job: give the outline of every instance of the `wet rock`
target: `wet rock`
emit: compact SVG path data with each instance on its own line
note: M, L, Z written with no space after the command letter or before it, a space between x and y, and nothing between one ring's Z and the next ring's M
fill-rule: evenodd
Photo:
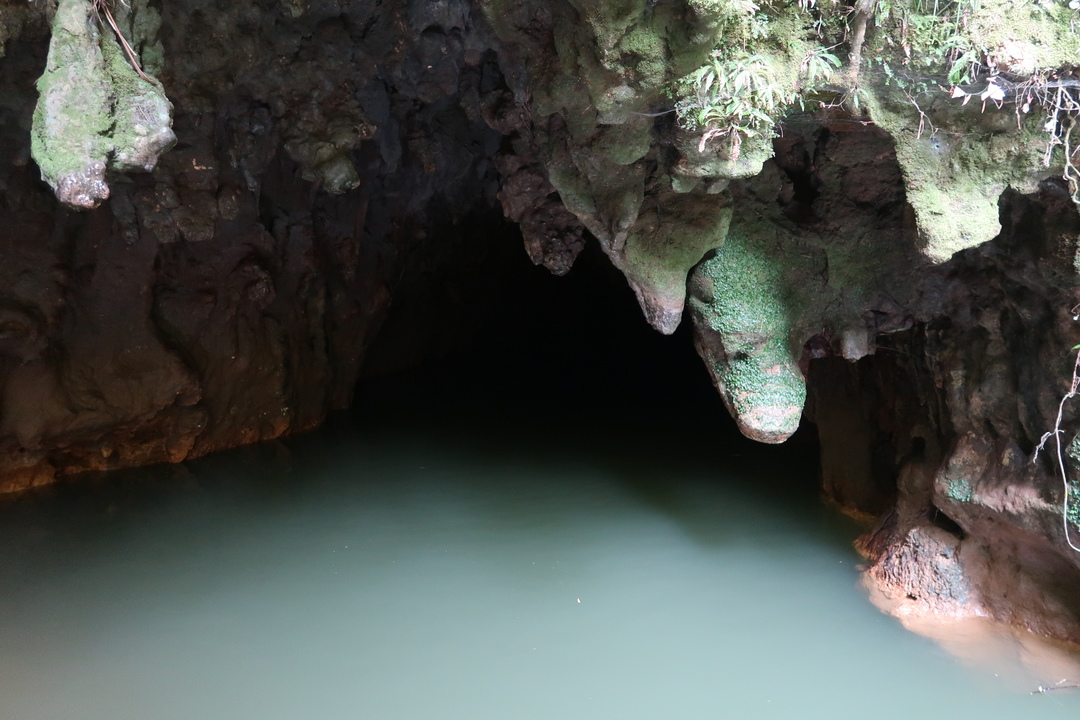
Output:
M1000 204L1001 234L993 241L965 251L921 279L921 293L910 309L915 323L911 330L877 335L876 343L888 349L850 365L846 375L811 362L811 416L820 421L825 483L840 501L868 512L880 512L890 486L896 487L895 505L885 522L862 541L872 564L867 577L877 591L900 602L888 606L894 612L911 615L983 615L1037 633L1074 642L1080 640L1080 610L1075 601L1080 583L1080 554L1069 546L1065 531L1077 532L1076 519L1065 517L1065 491L1053 444L1035 457L1040 438L1055 425L1060 399L1068 389L1071 371L1070 349L1080 341L1080 330L1069 311L1077 301L1071 258L1080 221L1068 199L1048 188L1038 195L1004 194ZM936 536L954 548L946 565L912 556L910 533L932 525L954 537ZM908 595L934 598L934 588L955 586L961 572L967 598L953 593L943 606L903 600ZM1062 420L1065 440L1075 434L1077 409L1066 404ZM838 412L826 406L839 392L850 398L847 410ZM861 421L875 429L842 437L842 428ZM869 490L855 476L876 477ZM907 564L906 576L895 570Z
M783 137L709 143L676 124L666 83L701 66L724 32L724 3L350 0L346 2L215 3L198 0L117 8L118 24L154 81L144 81L83 0L61 0L48 38L45 11L0 6L0 228L0 491L20 490L83 472L181 459L316 427L332 409L347 407L362 364L375 374L420 361L459 335L454 312L493 235L475 222L495 210L519 225L529 257L558 275L568 272L586 242L596 241L634 290L648 323L670 334L688 306L699 353L742 432L764 442L782 442L806 419L818 425L826 496L850 512L884 519L862 543L872 565L866 577L910 614L992 617L1063 639L1080 639L1080 566L1067 538L1080 539L1080 497L1074 480L1057 478L1054 457L1034 450L1054 422L1080 332L1074 319L1077 213L1061 184L1035 190L1030 136L1007 134L998 113L975 119L944 106L924 108L932 122L961 134L980 127L988 136L920 134L912 107L868 90L869 118L827 108L786 118ZM1080 414L1069 404L1061 420L1073 473ZM789 87L802 57L798 33L789 33L782 83ZM1019 64L1028 51L995 43ZM384 349L368 355L377 333Z
M475 60L490 43L466 13L438 15L450 40L432 45L428 23L401 2L377 9L372 3L273 10L245 3L225 8L205 3L163 5L160 18L141 1L115 16L147 68L162 78L177 109L173 125L180 142L147 172L150 130L120 123L114 113L127 110L133 122L146 119L141 96L120 96L109 72L112 37L88 13L88 3L69 2L56 19L48 63L49 37L29 23L0 62L0 82L6 102L0 114L0 218L7 231L0 268L0 492L13 491L86 472L183 459L316 427L332 409L347 407L368 346L398 294L437 267L467 266L475 257L476 237L462 231L464 218L494 209L499 176L491 161L499 137L479 115L483 67ZM75 214L60 206L29 160L32 134L43 177L70 191L61 199L97 209ZM78 146L78 168L54 170L45 154L54 141ZM83 134L55 125L77 109L111 132ZM432 52L446 71L438 83L424 84ZM45 77L33 135L34 78Z
M152 170L160 154L173 145L176 139L171 127L172 106L157 83L134 68L111 30L102 31L105 21L86 0L61 0L56 10L47 66L37 85L40 96L34 116L32 152L45 180L52 186L60 202L75 208L93 209L110 195L105 171ZM127 14L154 12L138 2Z
M914 527L888 545L886 549L877 559L867 576L873 588L881 591L884 597L881 602L893 613L899 615L931 615L944 618L986 617L987 613L979 603L960 560L960 540L946 531L931 525Z

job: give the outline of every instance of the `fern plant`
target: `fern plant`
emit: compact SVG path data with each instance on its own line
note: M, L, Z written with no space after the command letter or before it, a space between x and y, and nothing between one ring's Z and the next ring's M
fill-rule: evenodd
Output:
M835 71L841 67L841 60L827 48L822 47L808 53L803 62L801 72L804 79L804 88L810 89L831 80Z
M777 111L790 101L783 89L775 80L775 73L764 56L740 51L729 57L724 57L716 50L708 63L690 75L686 81L687 91L677 107L682 123L690 130L703 130L702 149L711 138L728 137L732 144L732 154L737 156L737 150L743 138L756 136L770 131L774 125Z

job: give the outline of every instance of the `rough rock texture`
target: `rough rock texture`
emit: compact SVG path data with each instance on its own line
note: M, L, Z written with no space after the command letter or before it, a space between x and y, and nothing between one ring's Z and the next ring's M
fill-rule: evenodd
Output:
M812 401L809 413L820 428L826 488L840 504L883 517L861 545L872 563L867 580L889 599L890 609L900 615L987 616L1057 638L1080 643L1080 555L1066 544L1063 516L1065 493L1052 444L1035 459L1035 451L1044 433L1054 428L1059 401L1068 389L1072 365L1070 349L1080 341L1080 328L1070 310L1078 301L1073 260L1080 222L1063 186L1047 182L1038 195L1004 194L1000 204L1002 232L995 240L963 252L923 276L918 297L907 309L910 328L877 338L878 352L853 364L826 360L811 361L809 373ZM1067 404L1062 427L1066 447L1078 430L1078 409ZM1074 543L1080 530L1073 515L1068 528Z
M690 281L690 309L699 351L728 407L746 435L764 442L782 442L798 429L806 393L804 375L810 358L833 354L854 361L872 352L874 334L904 326L919 275L927 264L919 253L889 135L843 117L819 124L808 118L792 118L788 136L776 142L777 153L756 177L731 183L732 218L724 245L694 269Z
M60 202L75 208L94 208L110 195L105 175L107 169L118 171L152 170L160 155L177 141L172 129L172 107L159 83L141 69L133 67L105 18L83 0L60 0L52 24L52 36L46 68L38 83L39 98L32 127L32 153L44 180L50 184ZM123 28L138 47L148 46L160 24L160 17L142 1L118 9L117 28Z
M1001 116L952 116L954 109L927 106L932 122L965 133L981 122L981 137L920 134L913 111L877 87L866 89L870 116L825 109L786 118L782 138L710 145L676 123L667 82L699 65L725 35L724 3L575 0L298 0L135 2L119 21L172 104L176 147L151 162L167 141L164 99L136 83L113 42L78 0L26 5L0 0L0 255L0 491L14 491L84 471L172 461L317 426L330 409L348 406L369 345L392 304L411 325L391 331L400 344L368 370L389 370L422 356L409 328L451 326L455 303L444 278L475 267L490 240L473 220L500 211L519 225L532 260L565 274L586 242L597 241L634 290L649 323L671 333L688 307L700 354L743 433L765 442L781 442L807 417L819 428L824 492L837 504L878 521L861 544L871 563L867 577L900 613L990 617L1080 643L1080 554L1068 548L1062 522L1066 493L1051 453L1032 459L1070 382L1070 349L1080 341L1075 317L1077 212L1060 182L1033 183L1028 140L1001 127ZM1071 477L1080 466L1080 414L1067 405L1062 430ZM770 49L787 63L782 85L791 86L806 43L797 32ZM1072 479L1068 530L1080 541L1080 489Z
M882 88L875 92L870 102L871 112L876 124L885 129L895 138L899 163L904 174L909 201L913 208L920 230L920 248L932 260L943 263L958 251L981 244L999 232L997 198L1008 188L1034 192L1041 179L1053 174L1044 164L1045 146L1044 118L1040 113L1018 116L1011 108L998 108L992 103L984 112L973 112L949 96L937 95L917 107L902 93Z
M1062 161L1046 151L1048 118L1052 129L1059 120L1041 106L1061 101L1061 83L1067 83L1080 49L1075 12L1067 3L988 2L964 5L961 13L948 19L949 10L935 6L935 16L916 18L901 12L883 12L869 32L865 54L872 58L864 70L870 74L900 72L903 76L887 82L861 82L860 95L874 121L894 137L897 157L920 231L920 247L933 261L944 262L960 250L980 245L998 233L997 198L1008 188L1033 193L1041 179L1062 173L1060 168L1051 170L1048 165ZM951 53L941 53L943 47L955 48ZM985 53L984 63L973 61Z
M426 275L476 258L480 239L456 227L473 213L490 213L499 187L493 157L501 138L480 115L480 95L501 82L464 3L330 3L298 14L271 4L170 3L161 6L160 78L174 105L177 146L150 172L124 174L119 151L111 150L112 168L99 167L112 195L95 210L76 213L59 205L30 159L35 79L55 63L44 15L28 19L0 62L0 194L0 226L5 227L0 275L0 491L16 490L79 472L171 461L315 427L330 409L348 406L364 353L404 277ZM56 22L87 6L63 3ZM51 136L67 142L83 137L66 131Z
M698 138L675 128L666 81L695 69L707 56L726 29L721 5L706 3L607 2L603 0L543 3L520 0L484 0L481 4L502 44L500 59L510 89L502 105L517 108L517 142L529 142L530 152L515 151L526 160L530 179L507 180L507 186L525 184L545 190L532 179L543 172L562 203L598 241L614 265L623 272L636 295L647 320L659 331L670 335L680 323L685 302L687 274L707 252L722 245L725 232L724 199L704 197L723 190L728 179L756 174L771 151L768 142L748 143L741 154L732 154L728 145L699 146ZM533 258L563 273L581 241L578 226L559 221L543 225L521 224ZM524 171L517 163L500 163L505 178ZM523 217L521 210L508 207L510 217ZM695 190L697 199L683 199L679 195Z

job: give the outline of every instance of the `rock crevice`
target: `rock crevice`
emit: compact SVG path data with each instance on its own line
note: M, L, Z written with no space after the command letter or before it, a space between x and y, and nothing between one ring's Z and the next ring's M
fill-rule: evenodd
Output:
M1036 116L914 98L908 87L865 80L857 108L832 102L845 89L808 76L831 62L807 38L812 17L793 5L759 28L723 3L574 0L335 0L233 3L132 1L116 20L143 65L138 71L86 0L58 0L54 12L0 4L0 228L0 492L18 491L80 473L185 459L318 426L329 411L349 406L361 367L374 374L413 364L453 340L460 293L492 248L477 218L501 214L519 226L530 259L563 276L587 242L596 242L633 289L648 323L668 335L688 316L708 372L744 435L781 443L809 419L820 435L824 493L837 504L876 523L860 545L871 562L866 576L897 613L992 617L1061 639L1080 642L1080 557L1066 543L1062 514L1080 538L1080 494L1072 474L1064 487L1051 457L1034 453L1069 386L1077 324L1077 213L1059 168L1045 167ZM775 62L770 94L804 101L803 110L776 110L783 132L774 137L732 109L725 118L746 128L691 127L672 89L710 62L718 76L698 84L692 101L706 104L722 69L757 72ZM1062 423L1070 474L1080 470L1080 414L1069 404ZM1010 48L982 13L972 20L993 48ZM1029 53L1015 47L997 73L1018 73ZM866 31L867 48L881 47L893 17ZM368 358L370 343L380 333L389 350ZM1068 39L1057 32L1047 45L1059 56ZM956 86L965 97L976 92L974 81Z

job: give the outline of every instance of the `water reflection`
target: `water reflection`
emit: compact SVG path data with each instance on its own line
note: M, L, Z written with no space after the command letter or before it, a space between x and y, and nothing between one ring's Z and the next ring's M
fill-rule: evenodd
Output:
M540 439L359 431L347 423L317 435L216 457L183 468L145 471L5 507L0 568L0 718L144 720L512 718L826 718L876 716L1075 718L1080 695L1018 693L877 612L859 591L851 540L857 530L818 503L806 472L718 448L697 458L638 440L552 447Z

